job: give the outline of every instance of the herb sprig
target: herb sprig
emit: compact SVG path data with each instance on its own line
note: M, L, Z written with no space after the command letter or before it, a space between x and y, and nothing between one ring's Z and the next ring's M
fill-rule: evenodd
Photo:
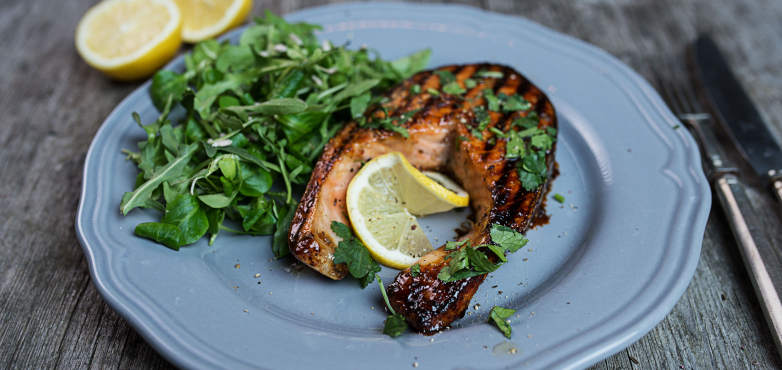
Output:
M339 242L334 254L334 263L345 263L348 267L350 274L355 278L359 279L363 289L376 278L386 305L391 314L386 320L383 333L392 337L396 337L404 333L409 326L402 315L395 312L391 306L381 278L376 274L381 271L381 267L371 256L367 248L353 233L349 226L337 221L331 221L331 227L335 234L343 240Z
M149 238L176 250L199 239L208 233L210 246L220 231L254 235L273 235L272 249L277 258L289 253L286 234L297 205L292 193L295 186L307 183L315 161L328 141L345 122L362 116L369 106L379 101L379 93L427 66L430 52L425 50L394 61L383 61L376 52L369 49L349 50L326 41L319 43L314 33L321 26L304 23L290 23L268 12L264 18L259 18L243 32L237 46L208 39L199 43L185 57L186 70L182 73L161 70L153 78L149 94L162 115L151 124L143 125L137 113L132 116L147 134L147 139L138 143L138 151L122 150L141 169L133 192L124 193L120 208L123 215L138 207L155 209L164 213L161 221L141 224L136 229L137 235ZM175 125L168 113L183 107L184 118ZM229 229L223 224L226 217L241 224L241 230ZM394 123L379 122L380 127L394 130ZM284 191L274 191L272 184L280 184Z
M509 322L505 321L517 311L513 309L509 309L498 306L494 306L490 312L490 317L489 322L493 321L498 327L502 331L506 338L511 339L512 328Z
M472 247L467 239L460 242L446 242L445 250L450 251L444 260L449 261L448 265L443 267L438 275L438 279L444 282L452 282L496 271L502 265L508 261L505 256L506 252L514 253L527 244L528 240L523 235L508 227L497 224L493 224L490 233L494 244L484 244ZM487 248L496 255L499 261L493 264L479 248Z

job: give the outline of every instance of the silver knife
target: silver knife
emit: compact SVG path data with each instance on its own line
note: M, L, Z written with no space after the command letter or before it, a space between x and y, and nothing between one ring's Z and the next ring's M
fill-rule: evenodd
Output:
M695 41L690 50L696 72L707 93L711 107L720 123L724 126L743 155L761 177L771 183L778 201L782 202L782 152L753 104L733 74L728 64L710 36L702 35ZM714 188L729 221L765 316L779 353L782 354L782 294L782 263L764 231L746 194L744 186L733 171L725 171L714 165L713 177Z
M724 125L740 151L760 177L770 182L778 201L782 202L782 150L746 93L733 74L729 66L711 37L707 35L701 35L696 41L693 48L695 64L708 95L711 105L717 114L718 121Z

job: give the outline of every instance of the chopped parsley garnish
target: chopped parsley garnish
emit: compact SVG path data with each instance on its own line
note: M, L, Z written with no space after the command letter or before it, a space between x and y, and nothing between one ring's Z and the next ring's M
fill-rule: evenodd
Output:
M333 262L336 264L343 263L347 264L350 274L355 278L359 279L363 288L373 281L376 275L381 269L380 265L372 258L367 249L359 239L354 236L350 227L337 221L332 221L331 227L335 234L343 239L338 245L334 252Z
M391 306L381 278L376 274L382 270L380 266L371 256L368 250L363 244L353 233L349 226L337 221L332 221L331 227L335 234L343 239L335 250L333 259L334 263L347 263L350 274L359 280L364 288L375 279L377 280L386 305L391 314L387 319L384 328L383 333L392 337L396 337L402 334L407 329L408 325L402 315L396 313Z
M514 230L495 223L490 231L494 244L485 244L472 247L468 239L458 242L446 242L445 250L450 252L445 258L449 265L443 267L438 275L438 279L444 282L452 282L496 271L500 266L506 262L505 252L515 253L529 241ZM477 249L486 247L500 258L498 263L492 263L484 253Z
M412 266L411 267L411 275L414 277L418 276L420 273L420 265L417 263Z
M515 120L513 123L514 126L519 126L523 128L537 127L539 119L536 111L531 111L525 117L521 117Z
M517 165L522 185L526 190L530 191L541 185L548 175L545 159L545 152L541 151L537 151L526 154L523 158Z
M374 117L367 121L359 120L360 125L372 128L381 128L389 131L396 132L406 138L409 138L409 133L403 125L415 116L415 114L421 109L411 110L406 112L396 117L390 117L386 108L381 106L381 107L384 112L384 118L378 118Z
M464 80L464 83L467 88L474 88L476 85L477 87L477 81L473 80L475 79L468 78Z
M500 99L496 96L494 94L492 90L490 89L484 89L483 91L483 95L487 102L488 109L491 111L499 112L500 110Z
M490 115L483 106L478 106L473 108L473 113L478 124L477 130L481 132L485 130L488 125L491 121L491 117Z
M446 85L449 83L457 81L455 76L452 72L445 70L437 70L433 73L439 76L441 85Z
M440 95L439 91L435 89L431 88L429 88L425 91L431 95L436 97Z
M377 276L378 283L384 299L386 306L391 313L391 314L386 320L384 327L383 334L388 335L392 337L396 337L402 334L406 331L408 327L407 323L402 315L395 312L391 306L389 301L383 284L381 278Z
M554 195L554 199L558 202L561 203L561 204L565 202L565 198L561 194L557 193Z
M413 94L420 94L421 90L421 86L418 84L413 84L410 88L410 93Z
M490 312L490 322L494 321L495 323L503 333L507 339L511 339L511 333L512 329L510 325L506 320L514 314L517 310L504 308L499 306L494 306Z
M442 90L446 93L454 95L460 95L466 92L465 88L460 87L458 83L454 81L443 86Z
M503 104L503 111L507 112L520 111L526 111L531 109L531 103L526 100L521 96L517 94L514 94L510 96L505 95L504 93L499 93L498 97Z

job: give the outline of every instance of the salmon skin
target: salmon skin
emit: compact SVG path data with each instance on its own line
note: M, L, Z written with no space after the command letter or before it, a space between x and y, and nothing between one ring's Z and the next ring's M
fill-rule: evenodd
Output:
M491 224L503 225L523 233L528 229L540 206L551 175L538 187L528 192L522 185L517 169L518 159L506 158L506 140L496 137L491 127L504 132L517 128L512 122L534 110L538 117L538 129L557 128L556 114L553 106L544 93L522 75L510 67L493 64L470 64L420 72L387 92L380 106L371 107L364 116L369 119L386 116L383 107L392 119L413 111L412 118L398 124L408 130L409 138L387 130L359 126L356 122L349 123L330 140L315 167L312 176L292 221L289 237L289 249L297 259L332 279L342 279L348 272L347 265L333 263L333 255L339 239L329 227L333 220L349 225L345 201L348 184L366 161L390 152L401 152L415 168L447 173L470 194L470 203L475 219L472 227L462 239L470 239L472 245L491 244ZM400 272L386 290L392 307L406 318L412 327L425 334L432 334L464 315L474 294L484 279L485 274L445 284L436 277L446 264L447 253L442 246L419 259L420 273L413 278L409 268ZM473 112L474 107L487 105L484 89L491 89L495 96L519 94L532 104L531 111L503 112L488 111L491 120L482 133L473 135L480 122ZM436 71L450 71L466 92L460 96L442 92L441 76ZM555 143L545 157L549 174L553 171ZM476 82L474 87L466 88L465 82L468 78ZM420 85L420 91L414 90L414 85ZM488 252L489 259L497 257Z

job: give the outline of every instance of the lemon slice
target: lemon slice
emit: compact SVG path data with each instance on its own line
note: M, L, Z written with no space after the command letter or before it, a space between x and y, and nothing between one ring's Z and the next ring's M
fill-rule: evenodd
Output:
M229 29L242 24L248 15L252 7L252 0L175 0L183 15L184 22L182 32L183 41L193 43L214 37Z
M99 3L87 11L78 24L75 39L77 51L88 64L115 79L125 81L137 80L148 76L161 67L175 55L181 43L181 30L182 18L178 8L171 0L107 0Z
M379 263L394 268L402 269L413 265L419 258L433 249L418 222L416 217L450 210L456 207L468 206L469 195L453 181L438 173L429 172L425 175L410 164L401 153L393 152L376 158L366 163L349 184L346 201L350 220L356 235L365 244L372 255Z

